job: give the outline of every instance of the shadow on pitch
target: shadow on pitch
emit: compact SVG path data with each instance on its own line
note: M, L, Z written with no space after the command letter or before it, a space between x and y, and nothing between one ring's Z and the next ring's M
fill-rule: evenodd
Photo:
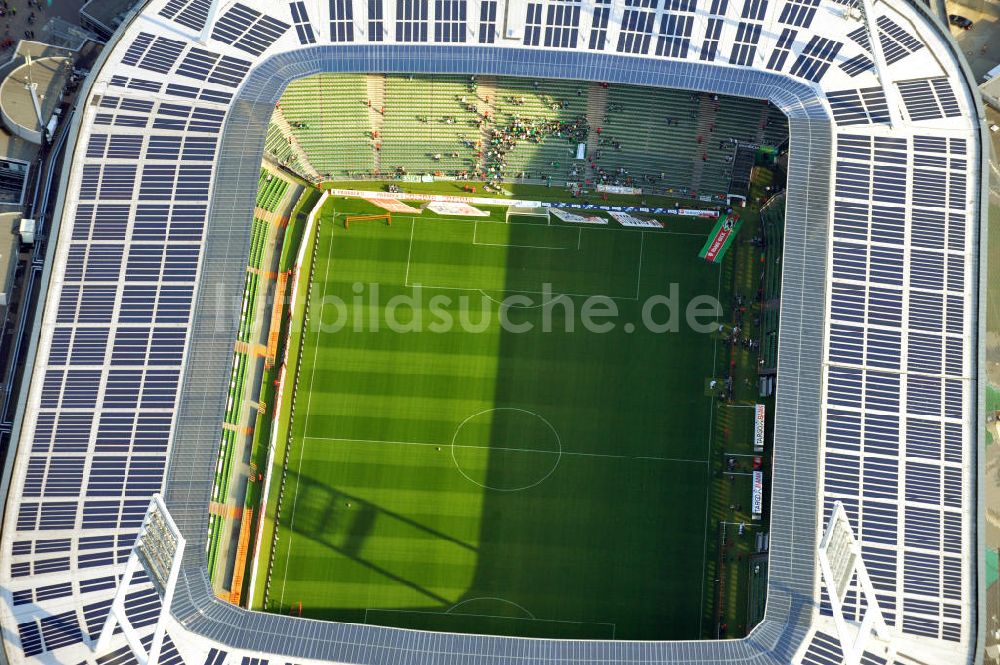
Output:
M451 601L433 592L415 581L403 577L366 557L363 550L366 541L373 533L377 522L381 519L395 520L434 538L443 540L471 551L476 551L477 547L419 523L410 518L379 506L360 497L329 487L289 470L290 479L297 492L295 515L290 526L294 533L308 538L388 579L408 587L443 606L451 605Z

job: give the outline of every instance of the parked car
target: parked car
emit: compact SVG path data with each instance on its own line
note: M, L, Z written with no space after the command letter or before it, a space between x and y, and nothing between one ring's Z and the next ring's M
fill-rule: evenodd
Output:
M973 26L973 21L963 16L952 14L948 16L950 24L965 30L970 30Z

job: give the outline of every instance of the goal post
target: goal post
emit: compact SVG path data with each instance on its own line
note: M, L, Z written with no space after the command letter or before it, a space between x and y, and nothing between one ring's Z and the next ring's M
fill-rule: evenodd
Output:
M549 208L540 206L516 206L512 205L507 207L505 215L505 222L510 223L512 217L536 217L544 220L547 225L549 222Z
M383 214L359 215L347 215L344 219L344 229L349 229L351 223L365 221L374 221L385 220L387 226L391 226L392 221L391 214L387 213Z

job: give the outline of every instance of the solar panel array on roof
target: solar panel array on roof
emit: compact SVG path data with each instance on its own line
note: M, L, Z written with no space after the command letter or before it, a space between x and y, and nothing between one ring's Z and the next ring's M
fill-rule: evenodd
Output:
M947 117L959 117L962 113L954 92L947 78L934 78L905 81L900 81L896 83L910 119L914 121L931 120Z
M204 49L194 47L189 51L176 70L176 74L205 82L236 88L249 71L251 62L228 56L222 56Z
M833 91L827 93L827 98L830 104L836 123L841 126L847 126L857 124L872 124L889 122L890 118L887 101L883 90L880 86L866 89Z
M169 0L159 14L165 18L173 20L179 24L200 32L206 23L212 0Z
M756 52L757 44L761 35L762 25L758 23L752 23L744 22L737 25L737 31L732 52L729 60L730 64L734 64L746 66L752 63Z
M576 48L578 37L580 17L580 4L550 3L545 8L544 37L542 42L546 47ZM454 0L436 0L435 41L442 42L457 42L464 41L465 12L465 3ZM450 15L452 32L445 30L447 24L442 25L442 9L445 13L444 19L448 20Z
M840 66L849 76L854 77L872 69L874 65L873 61L865 54L859 54L842 62Z
M218 18L213 29L212 38L223 43L230 44L236 48L256 56L262 53L289 29L289 24L254 10L241 3L237 2Z
M797 35L797 31L790 28L783 28L769 59L767 65L767 69L777 71L782 70L789 55Z
M652 33L656 13L655 9L656 5L655 1L645 0L626 0L626 7L621 25L617 47L618 52L642 54L647 53Z
M784 24L804 28L811 27L817 8L820 4L820 0L790 0L783 5L778 21Z
M302 0L295 0L289 5L295 30L301 44L310 44L315 43L316 39L305 4ZM338 6L343 6L343 0L337 0L334 4ZM353 30L353 20L348 26ZM331 34L338 34L332 27ZM345 39L335 39L332 41L345 41Z
M820 82L842 46L840 42L818 36L813 36L791 68L790 72L793 76L797 76L813 82Z
M145 33L140 33L122 58L122 64L134 66L150 71L162 74L168 73L185 47L185 42Z
M884 56L890 65L923 48L923 43L907 32L891 19L884 15L878 17L876 22L878 27L879 37Z
M862 557L873 570L873 583L889 622L906 632L950 640L957 637L965 608L957 601L961 590L950 582L944 591L944 564L959 568L960 542L961 500L958 482L961 441L948 436L957 435L963 395L961 325L949 321L951 312L963 307L965 265L961 250L949 251L947 208L966 208L965 185L951 179L950 143L915 137L912 144L900 139L840 136L838 153L833 260L834 289L831 304L830 360L827 415L828 426L825 459L833 472L824 476L824 497L827 507L836 499L850 505L851 520L865 545ZM909 275L902 277L906 198L901 196L907 171L915 175L911 212L914 228L925 228L919 220L930 215L935 221L915 238L908 257ZM957 168L965 172L963 139L954 145ZM901 590L893 573L901 564L905 573ZM852 613L859 611L856 593L846 605ZM910 302L907 320L899 315L902 301ZM902 371L901 357L909 357L905 375L881 373ZM901 613L895 610L900 596L906 603ZM899 492L901 476L906 478L904 493ZM901 534L896 525L902 520L907 526ZM905 554L902 562L895 560L900 549ZM903 409L900 394L907 398Z
M694 19L693 15L675 14L664 14L661 18L659 34L655 54L661 56L686 58L690 44Z

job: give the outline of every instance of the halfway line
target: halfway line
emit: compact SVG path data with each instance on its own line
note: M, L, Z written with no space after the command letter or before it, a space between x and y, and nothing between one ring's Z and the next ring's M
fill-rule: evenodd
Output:
M492 446L481 446L444 443L436 443L404 441L355 439L351 438L321 437L308 436L303 438L319 441L344 442L353 442L379 444L416 446L427 447L451 447L471 449L482 448L501 451L520 452L587 457L642 460L708 464L709 460L704 460L648 456L634 456L597 453L575 452L563 450L545 450Z

